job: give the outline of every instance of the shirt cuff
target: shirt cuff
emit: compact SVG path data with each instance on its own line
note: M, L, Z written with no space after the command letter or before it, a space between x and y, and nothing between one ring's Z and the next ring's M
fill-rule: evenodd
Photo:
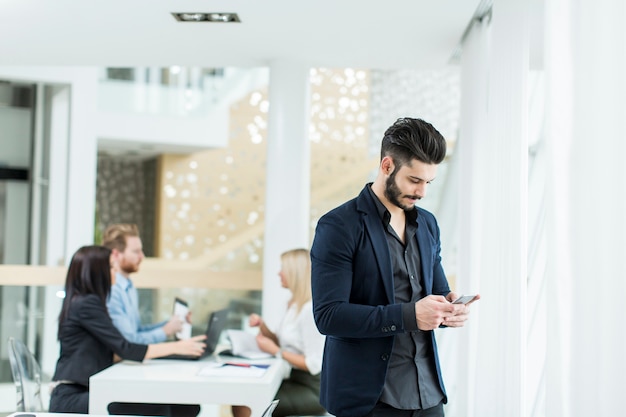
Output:
M407 331L417 331L418 329L417 321L415 313L415 303L403 303L402 306L402 316L404 328Z

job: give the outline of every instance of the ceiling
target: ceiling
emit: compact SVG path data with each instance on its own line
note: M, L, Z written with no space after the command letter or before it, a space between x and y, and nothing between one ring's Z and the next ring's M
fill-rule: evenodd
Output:
M438 68L449 62L481 0L318 0L314 1L282 0L108 0L104 1L64 0L47 1L35 0L0 0L0 65L38 65L159 66L176 65L214 67L237 66L267 66L277 60L291 60L312 66L390 69L397 68ZM241 23L180 23L172 16L172 12L236 12Z

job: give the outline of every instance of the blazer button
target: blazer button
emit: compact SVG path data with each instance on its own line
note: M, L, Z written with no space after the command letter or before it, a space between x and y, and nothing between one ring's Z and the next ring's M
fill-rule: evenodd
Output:
M396 330L396 326L394 325L391 326L391 331L395 331Z
M382 356L381 354L381 358L383 361L387 361L389 359L389 355L387 354L383 354Z

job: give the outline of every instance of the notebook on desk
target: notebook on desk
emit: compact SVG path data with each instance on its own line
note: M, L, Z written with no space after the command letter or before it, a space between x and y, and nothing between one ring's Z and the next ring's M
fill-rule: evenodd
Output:
M273 355L260 349L257 343L255 335L244 330L228 329L226 332L227 337L231 343L231 349L226 350L219 352L219 355L239 357L249 359L256 359L273 358Z
M202 355L198 356L188 355L177 355L177 354L161 357L158 359L171 359L194 360L198 360L213 354L217 346L221 334L226 324L227 317L229 310L228 308L220 310L212 312L209 316L206 332L206 341L205 339L206 348Z

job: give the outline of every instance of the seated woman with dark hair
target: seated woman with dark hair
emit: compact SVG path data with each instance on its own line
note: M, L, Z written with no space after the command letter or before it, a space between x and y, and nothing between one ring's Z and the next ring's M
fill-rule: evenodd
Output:
M107 311L106 302L112 283L110 267L110 250L101 246L84 246L75 253L69 266L65 284L65 297L59 317L58 338L60 342L60 355L53 378L54 386L50 399L49 411L55 413L88 413L89 395L89 377L113 364L115 357L137 361L174 354L201 355L205 348L204 336L199 336L184 340L146 345L130 343L124 338L113 324ZM171 415L170 407L175 405L147 404L124 405L126 414L161 415Z

